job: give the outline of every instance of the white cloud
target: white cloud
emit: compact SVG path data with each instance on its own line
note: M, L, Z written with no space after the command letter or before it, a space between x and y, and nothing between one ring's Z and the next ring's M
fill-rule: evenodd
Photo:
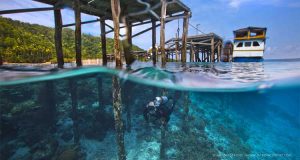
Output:
M278 0L219 0L219 1L224 3L224 2L228 4L229 7L236 9L238 9L243 5L253 3L251 4L264 5L270 5L277 6L277 5L286 3L288 1Z

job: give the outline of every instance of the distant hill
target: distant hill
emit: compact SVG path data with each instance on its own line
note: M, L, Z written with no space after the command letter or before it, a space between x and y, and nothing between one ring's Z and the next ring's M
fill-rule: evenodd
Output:
M56 57L54 39L54 28L47 27L35 24L31 24L18 21L6 18L0 16L0 54L2 54L3 59L5 62L22 63L39 63L51 61L56 61ZM102 56L100 37L96 37L91 35L86 34L82 34L82 55L83 59L101 58ZM70 61L75 60L75 34L73 29L63 28L63 48L65 61ZM107 53L113 53L113 39L107 37ZM134 45L133 50L139 51L143 50L138 47Z

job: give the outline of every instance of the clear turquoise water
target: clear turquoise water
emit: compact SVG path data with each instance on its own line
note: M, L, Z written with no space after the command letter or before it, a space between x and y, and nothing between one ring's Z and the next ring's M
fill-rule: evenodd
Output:
M67 69L43 75L29 73L25 76L11 71L1 71L3 77L0 82L0 105L1 117L0 134L1 138L0 151L0 159L86 159L90 160L99 159L117 159L116 133L114 129L114 119L112 103L112 76L118 76L121 85L122 105L125 139L125 147L127 159L211 159L300 159L300 62L283 62L245 63L189 63L185 65L177 63L169 63L165 69L151 67L151 63L137 63L123 71L100 67L91 66L78 69ZM163 94L176 101L176 105L167 125L166 136L162 139L160 126L156 124L147 124L143 117L143 109L148 102ZM72 107L74 101L74 94L77 101L77 108ZM79 140L76 144L75 140L78 134Z

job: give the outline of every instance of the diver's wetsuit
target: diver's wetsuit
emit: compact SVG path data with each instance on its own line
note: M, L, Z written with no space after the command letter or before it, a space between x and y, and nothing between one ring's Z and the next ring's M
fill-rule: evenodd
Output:
M161 120L164 125L167 124L170 119L170 116L173 111L174 107L174 104L170 107L167 106L167 103L161 104L163 103L157 104L154 102L156 101L148 103L144 110L143 114L146 121L149 122L149 121L154 122L158 120Z

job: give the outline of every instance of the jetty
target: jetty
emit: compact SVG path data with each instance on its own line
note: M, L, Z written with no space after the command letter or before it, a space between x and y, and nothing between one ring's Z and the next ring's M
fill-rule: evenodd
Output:
M186 50L189 51L190 56L190 62L220 62L223 43L223 39L219 36L214 33L210 33L208 34L204 34L192 36L187 37L187 43ZM171 61L174 61L174 56L172 55L175 55L175 61L181 60L186 61L185 59L186 55L185 56L186 52L185 52L180 51L180 48L186 47L184 46L182 38L173 38L167 41L166 40L166 45L170 47L167 48L167 53L171 55Z
M183 27L184 29L182 37L182 55L186 54L187 37L188 29L188 20L191 16L191 9L179 0L152 0L147 2L136 0L33 0L35 1L50 5L50 7L38 8L29 8L9 10L1 10L0 15L30 12L53 11L55 24L55 45L57 58L58 68L64 68L64 56L62 44L62 28L65 27L75 26L75 39L76 61L77 66L82 66L81 43L82 40L81 35L81 25L100 22L102 52L103 56L103 65L107 65L106 34L114 32L114 55L117 65L122 65L122 54L120 48L120 38L125 37L122 42L126 64L130 64L133 60L131 45L132 47L132 38L136 37L151 30L152 32L152 46L154 49L156 42L156 28L160 26L160 46L162 55L166 55L165 46L165 24L177 19L184 19ZM66 8L72 8L74 11L75 22L70 24L63 24L63 16L61 11ZM152 26L137 33L132 33L132 28L144 25L147 24L152 24ZM97 19L88 21L81 21L81 13L98 17ZM152 54L154 65L156 62L156 50L153 50ZM126 28L126 34L124 35L120 34L120 29ZM108 19L114 22L112 26L107 23ZM166 59L162 57L162 63L165 64ZM1 60L0 64L2 64L2 58Z

